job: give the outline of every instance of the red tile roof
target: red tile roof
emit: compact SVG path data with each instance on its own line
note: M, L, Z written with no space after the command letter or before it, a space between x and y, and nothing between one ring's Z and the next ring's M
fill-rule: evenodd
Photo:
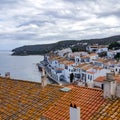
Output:
M95 74L95 72L87 71L87 73L91 74Z
M119 84L120 82L120 75L116 75L115 78L115 79Z
M103 81L107 78L105 76L101 76L97 78L93 81L98 82L105 82ZM114 77L116 82L120 83L120 75L117 75Z
M48 85L45 87L43 89L40 83L29 82L14 80L12 80L0 78L0 120L36 120L40 119L41 115L53 104L53 102L57 101L62 95L66 95L64 94L66 93L60 92L60 88L62 88L63 87L52 85Z
M105 76L101 76L97 78L93 81L98 82L102 82L107 78Z
M76 87L78 86L74 87L73 86L72 90L67 93L62 97L61 98L61 99L54 103L52 107L43 114L43 116L44 116L52 120L67 120L71 119L69 117L69 109L70 103L76 104L76 105L80 107L81 111L81 119L83 120L87 120L95 113L97 109L99 109L101 105L105 102L105 100L102 96L103 92L101 90L85 88L86 87Z
M43 116L50 119L51 120L69 120L69 111L70 103L76 104L81 110L81 120L119 120L120 116L120 99L112 100L107 100L103 98L103 92L102 90L83 87L79 87L74 85L66 86L71 88L72 89L68 92L64 92L60 90L64 86L51 85L47 85L47 86L43 88L40 83L29 82L0 78L0 103L1 101L0 108L0 112L1 114L0 119L3 120L37 120L41 118L41 116Z
M55 68L55 70L64 70L64 68Z

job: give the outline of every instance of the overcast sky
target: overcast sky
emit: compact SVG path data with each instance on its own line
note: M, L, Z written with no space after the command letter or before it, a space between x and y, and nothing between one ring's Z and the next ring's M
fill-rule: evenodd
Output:
M115 35L119 35L120 33L120 0L0 0L0 49L12 49L19 46L33 44L42 44L51 43L62 40L75 39L81 40L82 39L105 37Z

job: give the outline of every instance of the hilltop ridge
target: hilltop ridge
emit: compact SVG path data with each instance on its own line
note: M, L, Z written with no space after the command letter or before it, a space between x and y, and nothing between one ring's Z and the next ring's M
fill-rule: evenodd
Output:
M48 53L48 52L56 50L65 48L69 47L73 49L76 48L80 51L83 50L85 50L85 45L86 47L85 43L87 43L89 45L94 44L107 45L113 42L115 42L120 41L120 35L115 35L117 36L113 36L105 38L94 39L80 40L66 40L50 44L46 44L34 45L28 45L16 48L12 50L13 54L11 55L42 55Z

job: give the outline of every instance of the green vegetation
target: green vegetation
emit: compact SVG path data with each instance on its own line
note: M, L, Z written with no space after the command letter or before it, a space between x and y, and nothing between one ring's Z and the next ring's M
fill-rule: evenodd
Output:
M72 52L78 52L80 50L78 48L74 47L72 48Z
M73 47L71 47L72 51L73 52L86 51L86 45L76 45Z
M83 43L87 43L89 45L96 44L103 45L107 45L111 43L116 42L120 40L120 35L117 36L116 36L105 38L98 39L82 40L68 40L62 41L55 43L51 44L35 45L21 46L23 47L16 48L12 50L13 52L12 56L13 55L42 55L50 52L51 51L57 50L70 47L71 48L73 52L82 51L84 50L85 52L86 45Z
M120 60L120 53L118 53L113 57L118 61Z
M109 49L115 50L120 49L120 43L116 42L114 42L110 44L108 48Z
M98 53L99 57L103 57L107 56L107 52L100 52L102 53Z

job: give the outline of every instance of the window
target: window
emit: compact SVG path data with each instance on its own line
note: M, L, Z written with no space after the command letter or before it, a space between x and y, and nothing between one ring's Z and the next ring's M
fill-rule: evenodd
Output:
M76 61L79 62L79 58L77 58Z
M89 80L89 76L88 74L88 78Z
M78 70L74 69L74 73L75 72Z
M68 69L68 66L65 66L65 69Z
M91 81L92 79L92 75L90 79Z
M75 74L76 79L77 78L80 78L80 74Z

